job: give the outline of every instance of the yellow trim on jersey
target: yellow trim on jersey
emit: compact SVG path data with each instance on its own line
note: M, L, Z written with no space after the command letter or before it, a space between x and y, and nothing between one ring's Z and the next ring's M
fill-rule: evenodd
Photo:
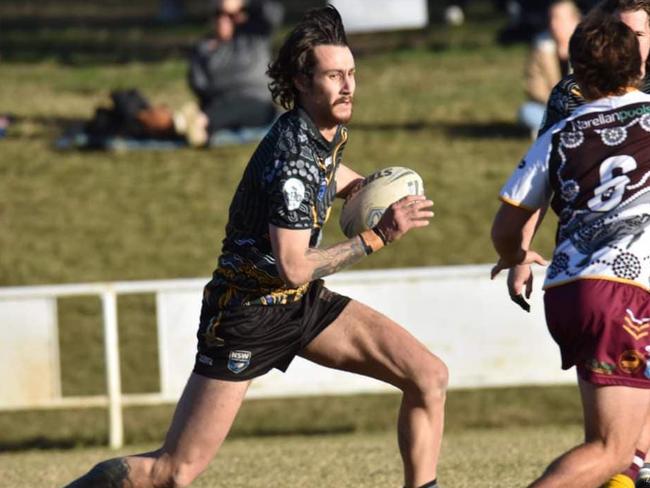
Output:
M332 209L332 206L331 206L327 209L326 214L324 220L323 225L328 222Z
M572 282L580 280L599 280L610 281L619 283L626 284L638 287L650 293L650 288L646 287L638 282L621 278L599 275L588 275L586 276L578 276L550 284L543 287L544 290L553 288Z
M584 98L579 88L577 86L575 87L574 87L570 90L572 94L578 97Z
M347 130L344 126L341 130L341 139L339 143L335 148L332 154L332 164L336 165L336 159L337 153L340 148L347 140L348 135Z
M318 224L318 215L316 205L316 203L313 204L311 208L312 212L312 219L314 223L314 227L320 227Z
M510 199L507 197L500 195L499 195L498 199L505 203L513 206L519 208L532 212L534 212L538 210L538 208L534 208L526 205L520 202Z
M332 152L331 161L333 166L335 166L337 154L340 148L347 140L348 135L347 130L343 127L341 130L341 139ZM312 217L316 228L322 228L329 218L332 208L331 206L328 208L322 224L318 224L318 215L315 203L312 207ZM332 171L329 178L325 175L326 184L328 188L333 178L335 178L335 171ZM324 172L328 171L322 160L318 157L317 163Z

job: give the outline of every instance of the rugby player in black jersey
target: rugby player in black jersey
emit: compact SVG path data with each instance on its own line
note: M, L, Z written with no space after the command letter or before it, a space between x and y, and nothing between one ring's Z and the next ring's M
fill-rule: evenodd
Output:
M187 486L204 470L225 439L252 379L274 368L285 370L296 355L328 367L366 375L395 385L403 394L398 420L398 444L403 459L405 487L437 487L436 470L442 435L447 372L445 364L399 325L365 305L325 289L321 278L336 272L395 241L414 228L426 226L432 216L432 202L421 196L410 196L391 205L374 229L324 249L317 246L334 197L347 197L363 177L341 163L355 93L355 65L338 12L332 6L309 12L289 35L269 70L271 95L289 111L281 116L252 156L234 196L218 266L204 291L195 367L177 407L172 424L162 447L154 452L102 461L70 487L120 487Z

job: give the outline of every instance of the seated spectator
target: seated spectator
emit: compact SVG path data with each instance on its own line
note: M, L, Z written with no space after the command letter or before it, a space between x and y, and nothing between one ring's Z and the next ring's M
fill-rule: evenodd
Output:
M534 138L542 123L548 98L555 84L569 72L568 48L570 38L580 20L581 12L572 0L555 0L549 5L548 16L548 32L539 35L534 41L527 62L525 73L525 89L528 100L520 107L518 117L519 122L529 129Z
M103 147L114 138L148 142L158 140L184 142L196 147L247 142L259 139L276 116L276 110L269 92L266 72L271 56L270 38L273 31L280 24L283 14L283 7L276 0L214 0L213 21L213 33L198 43L192 54L189 70L190 85L198 99L199 107L194 103L186 104L176 112L164 105L153 105L136 90L122 90L111 93L112 106L98 108L92 120L85 125L81 140L84 145ZM60 147L68 147L70 137L63 137Z
M269 93L266 72L271 56L271 34L280 25L283 15L283 7L279 2L272 0L217 0L214 4L212 34L198 43L192 54L189 71L189 83L198 100L202 112L207 115L209 134L224 129L235 129L266 126L274 120L276 112Z

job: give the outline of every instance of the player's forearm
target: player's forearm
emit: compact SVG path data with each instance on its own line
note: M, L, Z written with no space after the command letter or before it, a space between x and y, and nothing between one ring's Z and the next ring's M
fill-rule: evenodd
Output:
M527 247L524 247L525 240L524 227L519 227L505 224L497 217L492 228L491 236L494 248L502 260L509 263L517 263L524 253ZM528 244L531 242L528 239Z
M359 261L364 257L380 249L385 245L385 241L374 230L367 230L361 234L345 241L323 249L319 248L308 248L299 260L279 260L278 265L281 277L289 286L297 287L309 282L335 273Z
M531 215L530 219L526 223L522 231L522 247L526 250L530 248L530 245L536 233L544 218L547 207L539 209Z
M521 244L522 248L527 249L529 248L537 228L538 217L539 215L539 211L532 215L530 220L524 226L521 231Z
M523 247L522 239L515 236L495 235L493 234L492 238L495 249L501 260L512 265L519 264L527 252Z
M367 255L366 249L359 235L348 240L324 249L312 248L308 249L305 256L309 279L311 281L333 274L359 261Z
M512 206L504 202L498 210L493 222L491 234L493 244L502 261L514 265L519 263L525 256L530 247L531 242L544 216L545 208L541 208L534 211Z

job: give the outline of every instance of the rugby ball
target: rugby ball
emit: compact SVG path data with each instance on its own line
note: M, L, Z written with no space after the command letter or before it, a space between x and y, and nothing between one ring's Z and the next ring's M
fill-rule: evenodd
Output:
M388 206L408 195L424 195L422 178L413 170L403 167L396 166L379 170L364 179L360 188L347 198L342 209L339 222L343 233L350 238L376 225Z

